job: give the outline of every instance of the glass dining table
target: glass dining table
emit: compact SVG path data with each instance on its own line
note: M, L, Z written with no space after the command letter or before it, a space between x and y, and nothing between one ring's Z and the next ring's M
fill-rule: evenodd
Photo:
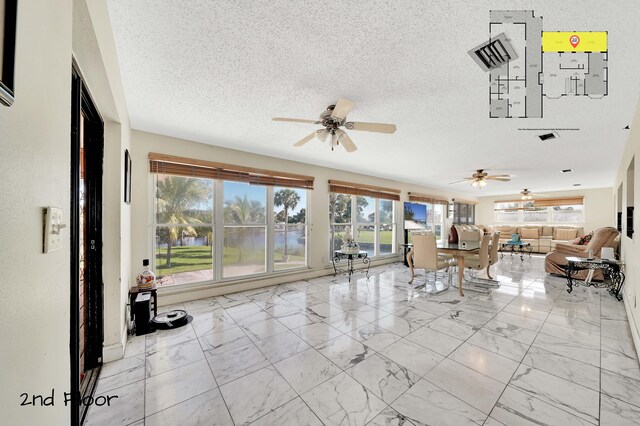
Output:
M450 243L446 241L442 241L437 244L437 248L438 252L450 254L457 260L458 270L458 281L459 295L464 296L463 288L464 272L464 261L465 257L474 254L479 253L480 245L480 241L460 241L457 243Z

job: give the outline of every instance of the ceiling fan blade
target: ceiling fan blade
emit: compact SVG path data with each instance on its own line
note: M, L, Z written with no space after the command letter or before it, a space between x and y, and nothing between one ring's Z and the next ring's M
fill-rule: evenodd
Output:
M320 141L324 142L329 134L328 130L324 129L321 129L316 132L316 136Z
M352 101L344 98L340 98L336 104L334 109L331 114L331 116L338 119L343 120L355 105Z
M528 194L536 197L549 197L549 195L541 194L533 193Z
M276 117L271 120L275 121L290 122L302 123L315 124L319 124L319 121L315 120L300 119L294 118L288 118Z
M452 182L449 182L449 184L454 184L470 181L474 180L474 178L466 178L464 179Z
M357 146L355 145L351 139L347 134L343 132L338 139L339 143L344 147L347 152L353 152L357 150Z
M292 146L299 147L305 144L315 137L317 133L317 131L314 131L309 135L297 142Z
M357 122L351 122L349 128L354 130L374 132L391 134L395 132L397 128L394 124L379 123Z
M502 181L510 181L511 179L511 177L507 175L499 175L497 176L487 176L483 179L491 180Z

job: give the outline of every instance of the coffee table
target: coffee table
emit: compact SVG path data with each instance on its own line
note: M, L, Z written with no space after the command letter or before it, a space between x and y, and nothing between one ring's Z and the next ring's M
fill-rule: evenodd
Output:
M512 241L508 241L500 244L500 258L503 259L505 252L510 252L510 255L519 254L522 262L524 260L524 255L528 253L529 257L531 257L532 247L530 243L521 241L517 242Z

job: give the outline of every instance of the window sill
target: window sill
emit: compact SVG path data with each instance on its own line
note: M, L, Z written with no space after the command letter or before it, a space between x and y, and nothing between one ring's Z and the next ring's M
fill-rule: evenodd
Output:
M176 284L168 286L162 286L158 288L158 292L160 295L165 294L172 294L185 291L185 292L202 290L214 288L222 288L238 284L242 284L259 280L283 277L294 275L310 271L313 270L308 266L288 269L284 271L279 271L271 273L265 273L248 275L244 275L240 277L225 278L220 281L211 280L180 284Z

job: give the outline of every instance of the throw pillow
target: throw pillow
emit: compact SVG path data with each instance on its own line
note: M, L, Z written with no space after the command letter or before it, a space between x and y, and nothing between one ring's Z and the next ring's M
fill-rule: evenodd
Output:
M539 229L535 228L521 228L520 231L521 238L526 239L536 239L540 238L538 233Z
M577 235L577 229L555 229L554 232L554 239L557 240L562 240L567 241L575 239Z
M593 236L593 230L592 232L581 237L577 238L578 242L573 244L583 245L587 245L591 240Z

